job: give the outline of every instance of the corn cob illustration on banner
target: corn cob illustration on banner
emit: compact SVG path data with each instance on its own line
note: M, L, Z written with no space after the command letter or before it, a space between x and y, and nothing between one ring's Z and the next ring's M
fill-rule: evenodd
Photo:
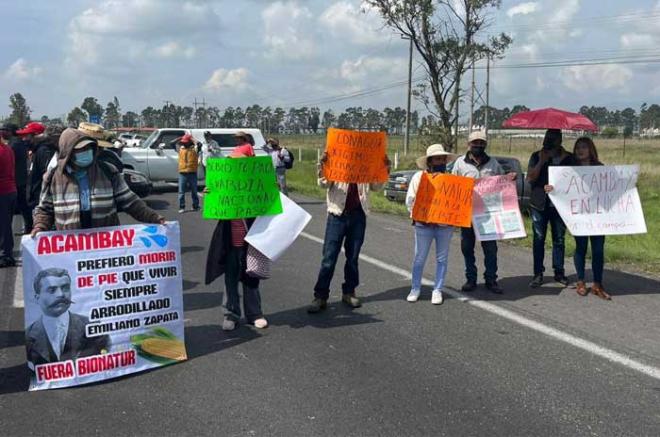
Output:
M35 238L23 238L22 243L27 364L30 370L30 390L60 388L96 382L175 363L188 359L185 347L179 224L175 221L162 225L135 225L74 231L41 233Z

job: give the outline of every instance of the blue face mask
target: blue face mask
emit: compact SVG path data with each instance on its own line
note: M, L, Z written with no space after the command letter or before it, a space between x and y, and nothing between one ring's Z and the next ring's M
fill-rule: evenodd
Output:
M94 154L92 149L89 149L82 152L75 153L73 157L73 162L77 167L82 168L86 168L90 166L93 162L94 158Z
M431 167L431 171L434 173L438 172L442 173L446 172L446 164L442 164L440 165L436 165Z

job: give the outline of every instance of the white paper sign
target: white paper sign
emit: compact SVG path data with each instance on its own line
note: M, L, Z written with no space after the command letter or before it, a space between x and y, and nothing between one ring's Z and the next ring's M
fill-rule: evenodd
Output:
M284 252L296 239L311 219L311 215L286 196L280 193L281 200L283 208L283 213L272 216L261 216L256 218L245 239L249 244L273 261L277 260Z
M572 235L577 236L602 235L618 235L646 233L647 229L639 196L636 186L639 174L639 165L619 165L615 166L597 166L549 167L549 182L554 188L549 196Z
M39 233L35 239L25 235L22 240L23 280L25 295L25 326L28 366L31 371L30 390L67 387L113 378L185 360L182 283L179 224L175 222L164 225L133 225L69 231Z

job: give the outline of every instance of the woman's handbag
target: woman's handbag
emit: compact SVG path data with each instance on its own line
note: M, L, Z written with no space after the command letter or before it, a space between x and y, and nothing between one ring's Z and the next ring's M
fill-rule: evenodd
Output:
M266 279L270 278L270 270L272 261L248 243L246 261L246 274L251 277L261 279Z

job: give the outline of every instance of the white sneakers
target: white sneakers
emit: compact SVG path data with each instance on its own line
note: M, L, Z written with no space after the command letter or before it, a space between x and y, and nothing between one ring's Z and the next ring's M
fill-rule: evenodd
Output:
M433 290L432 294L431 303L435 305L441 305L444 301L443 295L441 290ZM406 299L409 302L417 302L419 299L422 290L416 290L412 289Z
M444 301L442 292L443 291L435 289L437 290L433 290L432 295L431 303L435 305L441 305Z
M422 290L416 290L412 289L406 299L409 302L416 302L419 298L421 291Z
M266 319L262 317L263 318L256 319L253 323L255 327L255 328L262 329L266 328L268 325L268 323Z

